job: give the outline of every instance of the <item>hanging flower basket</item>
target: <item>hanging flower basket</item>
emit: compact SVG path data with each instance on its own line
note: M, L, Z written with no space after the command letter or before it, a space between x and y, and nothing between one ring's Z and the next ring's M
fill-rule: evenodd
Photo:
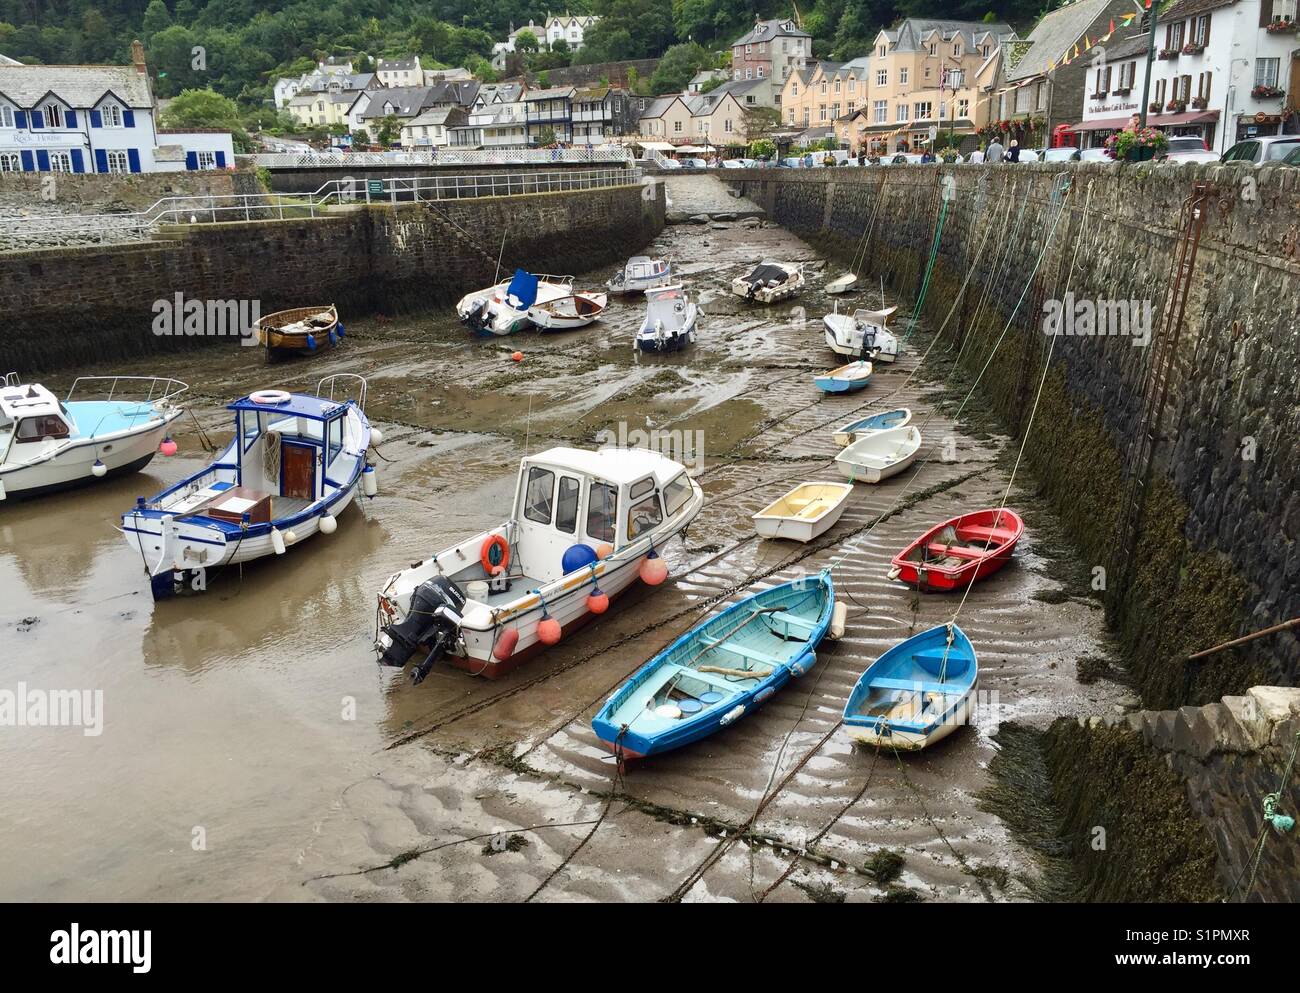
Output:
M1280 98L1284 96L1285 91L1278 87L1265 85L1260 85L1253 88L1251 92L1252 97L1256 99L1269 99Z
M1157 113L1161 112L1162 106L1159 101L1154 101L1149 104L1148 109L1150 112Z
M1188 42L1181 50L1181 54L1188 55L1197 55L1203 53L1205 45L1193 42Z
M1124 161L1147 161L1168 150L1168 137L1161 131L1153 127L1139 128L1132 130L1124 130L1116 133L1106 140L1104 150L1112 158Z
M1297 22L1290 19L1285 19L1272 22L1266 26L1266 31L1271 34L1283 34L1297 29Z

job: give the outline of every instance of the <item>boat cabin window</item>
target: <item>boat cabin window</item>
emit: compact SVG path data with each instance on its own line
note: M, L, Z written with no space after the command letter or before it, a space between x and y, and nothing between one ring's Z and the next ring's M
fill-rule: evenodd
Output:
M567 476L562 476L559 481L555 526L558 531L572 534L576 533L580 493L580 483L577 479Z
M44 415L25 418L19 421L15 438L15 443L34 443L43 441L47 439L64 439L69 437L69 430L67 425L60 417L53 415Z
M530 471L525 496L525 517L529 520L542 524L550 524L552 519L552 506L555 481L555 474L551 471L534 466Z
M260 415L253 411L239 411L239 425L244 454L249 451L260 435L261 429Z
M615 523L617 515L617 491L615 487L604 483L592 482L589 488L589 492L586 531L588 537L611 544L615 541Z
M690 499L692 495L692 489L689 478L686 472L682 472L677 476L665 487L663 496L666 511L669 516L675 515Z
M631 486L629 491L629 495L632 500L638 500L654 489L654 482L653 478L648 478L635 483Z
M343 446L343 417L338 417L328 422L326 433L327 448L326 465L331 464L341 451Z
M651 531L662 523L662 516L658 494L652 491L649 496L631 507L628 514L627 535L629 541L633 541Z

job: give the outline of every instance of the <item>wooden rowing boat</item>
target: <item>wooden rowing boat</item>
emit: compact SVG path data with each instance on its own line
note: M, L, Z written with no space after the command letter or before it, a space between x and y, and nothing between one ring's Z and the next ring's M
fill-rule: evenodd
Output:
M931 528L893 558L889 576L924 590L948 591L962 588L999 570L1009 561L1024 530L1023 520L1013 511L1003 508L982 510L955 517Z
M568 330L586 327L598 319L606 309L608 298L606 293L574 293L569 295L538 303L528 309L528 317L540 330Z
M769 538L784 538L806 542L824 533L837 522L842 515L853 488L851 484L828 482L810 482L800 484L779 499L752 516L758 535Z
M338 319L336 307L332 304L327 306L302 307L281 311L262 317L257 321L256 330L259 342L267 352L269 358L292 354L310 354L322 348L332 348L341 342L345 329Z

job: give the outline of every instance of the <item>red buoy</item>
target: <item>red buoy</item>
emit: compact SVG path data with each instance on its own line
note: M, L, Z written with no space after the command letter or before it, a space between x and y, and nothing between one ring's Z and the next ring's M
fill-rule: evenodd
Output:
M665 561L652 551L642 562L639 568L639 575L642 581L648 585L655 586L662 584L667 578L669 570Z
M519 638L517 629L506 629L500 636L493 651L494 657L500 661L507 661L515 651Z
M559 622L553 618L547 617L542 620L538 626L538 636L540 641L546 645L553 645L559 642L561 638L562 630Z
M609 599L608 595L597 589L587 597L587 607L592 613L599 614L606 612L609 606Z
M521 362L524 357L523 353L520 351L516 351L511 354L511 359L516 362Z

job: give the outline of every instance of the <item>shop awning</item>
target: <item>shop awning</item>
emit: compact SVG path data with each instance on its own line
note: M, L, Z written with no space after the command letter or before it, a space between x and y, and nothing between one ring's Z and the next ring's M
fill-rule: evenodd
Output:
M633 143L647 150L658 151L671 151L676 147L667 142L655 141L638 141Z
M684 145L675 147L677 151L689 154L712 151L715 149L710 145L699 146L693 145Z
M1149 115L1147 119L1148 126L1161 127L1190 125L1216 122L1219 117L1219 110L1209 110L1157 115ZM1132 114L1119 117L1105 118L1084 121L1070 126L1073 131L1079 132L1105 130L1120 130L1127 127Z

